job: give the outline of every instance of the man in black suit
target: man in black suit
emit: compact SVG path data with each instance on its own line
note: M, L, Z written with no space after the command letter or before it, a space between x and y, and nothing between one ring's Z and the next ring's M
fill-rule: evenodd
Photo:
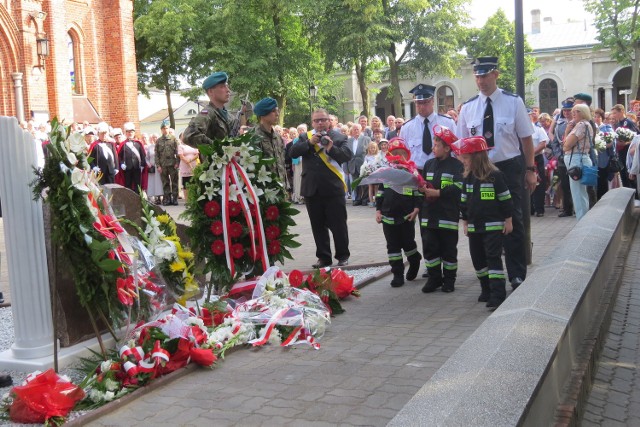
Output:
M329 229L333 236L335 247L335 257L338 261L338 266L347 266L350 253L348 248L349 244L345 195L346 185L340 164L348 161L352 158L353 154L347 143L346 136L332 129L327 111L323 109L316 109L312 115L312 123L313 131L300 135L298 142L291 147L290 156L293 158L302 157L302 180L300 194L304 197L312 228L318 260L312 267L320 268L332 265Z
M114 144L107 140L108 126L105 122L102 122L97 125L98 139L89 147L89 155L92 159L90 166L96 171L102 173L99 183L102 184L114 183L117 171L118 159L116 149Z
M359 178L361 168L364 163L364 158L367 153L368 146L371 141L370 137L362 133L362 129L360 124L354 124L351 128L351 134L346 143L353 153L353 157L349 161L346 168L351 177L352 182ZM364 204L367 205L365 200L363 204L363 194L368 194L366 190L368 186L359 186L352 192L353 205L356 206Z

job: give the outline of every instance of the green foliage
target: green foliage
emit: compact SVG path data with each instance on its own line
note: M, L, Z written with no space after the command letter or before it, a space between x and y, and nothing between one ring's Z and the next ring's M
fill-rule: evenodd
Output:
M469 29L465 43L468 56L472 58L483 56L497 56L499 60L499 66L500 74L498 83L501 88L516 94L515 24L507 19L505 12L499 8L496 13L490 17L481 29ZM533 51L525 38L524 49L525 86L529 86L534 82L533 72L536 66L535 57L526 54Z

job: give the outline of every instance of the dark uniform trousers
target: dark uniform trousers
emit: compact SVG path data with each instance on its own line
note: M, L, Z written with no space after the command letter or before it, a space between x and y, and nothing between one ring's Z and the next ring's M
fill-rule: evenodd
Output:
M346 203L344 195L340 194L335 196L317 196L305 197L305 201L310 219L313 234L317 249L316 254L317 258L321 260L331 262L331 253L329 229L332 233L335 245L335 258L340 261L350 258L348 232Z
M506 298L505 281L502 260L502 253L504 236L501 231L496 232L468 233L469 241L469 247L472 263L479 279L482 285L489 285L492 296L501 302Z
M562 192L562 209L565 214L572 215L573 211L573 202L571 194L569 178L566 166L563 162L563 166L558 165L557 171L557 175L559 179Z
M141 184L141 171L139 167L135 167L130 170L128 169L122 173L124 173L125 183L125 187L130 189L137 193L139 192Z
M457 247L459 234L458 230L451 230L440 228L435 228L421 227L421 234L423 249L424 260L430 277L443 277L452 284L455 280L457 273Z
M402 253L403 249L407 258L414 256L417 252L417 245L415 241L415 221L404 221L399 224L388 224L383 221L383 232L385 237L389 262L394 276L402 275L404 271L404 265Z
M495 165L504 175L507 186L510 192L513 203L513 213L512 217L513 231L504 237L505 260L509 281L517 277L523 280L526 278L527 269L525 243L525 233L523 219L522 203L525 191L524 176L525 166L523 156L518 156L504 161L496 162Z
M164 196L163 201L172 201L177 202L178 198L178 169L175 168L175 166L171 165L172 166L162 167L161 176L161 180L163 184L163 190Z
M535 156L535 163L537 170L539 178L539 183L534 191L531 196L531 213L540 213L544 214L545 210L545 206L544 205L545 201L546 189L547 184L546 181L546 176L544 162L544 158L543 154L539 154Z

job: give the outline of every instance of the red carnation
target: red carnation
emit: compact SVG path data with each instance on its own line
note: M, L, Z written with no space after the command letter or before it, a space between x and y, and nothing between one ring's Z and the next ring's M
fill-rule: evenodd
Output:
M267 251L269 255L275 255L279 254L281 249L279 240L274 240L270 242L269 242L268 246Z
M298 270L292 270L289 274L289 281L291 285L292 286L298 288L302 285L304 277L302 272Z
M215 201L210 201L205 204L204 209L205 213L208 217L213 218L219 215L221 208L219 203Z
M265 232L266 237L269 241L277 239L280 235L281 231L279 227L275 225L271 225L271 226L266 227Z
M241 212L241 207L240 203L232 201L230 201L228 207L228 212L231 217L233 217L238 216Z
M223 226L222 222L218 220L219 221L214 221L210 229L213 234L217 236L223 234Z
M277 207L277 206L274 205L267 207L265 215L266 219L270 221L274 221L278 219L279 215L279 211Z
M195 348L191 348L190 353L191 360L195 363L202 366L210 366L214 363L217 358L214 354L212 349Z
M225 245L223 241L221 240L215 240L211 246L211 250L214 255L222 255L225 251Z
M233 238L237 238L241 236L243 231L243 229L242 225L238 222L234 222L230 224L229 235Z
M230 252L232 257L236 259L237 259L241 258L244 254L244 249L242 245L243 244L238 243L231 245L231 249Z

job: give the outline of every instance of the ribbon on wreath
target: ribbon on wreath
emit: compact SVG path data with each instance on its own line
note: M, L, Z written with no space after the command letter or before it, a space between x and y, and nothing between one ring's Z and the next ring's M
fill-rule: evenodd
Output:
M249 206L249 201L243 191L239 192L240 205L249 231L249 235L251 243L251 255L254 261L259 257L261 258L263 270L267 269L269 265L264 228L260 208L258 196L244 168L233 157L230 162L224 167L222 178L222 212L223 236L225 244L225 258L232 277L235 276L235 264L231 255L230 250L232 244L229 232L231 223L229 211L229 188L232 184L239 188L244 185L255 207L257 220L257 225L254 223ZM256 235L258 241L256 246Z
M133 348L133 349L126 345L122 346L119 351L119 355L124 362L123 367L127 374L131 377L143 373L154 373L159 365L164 361L166 364L170 359L170 353L166 350L162 348L159 340L155 340L154 347L150 354L145 355L141 347L139 346Z

